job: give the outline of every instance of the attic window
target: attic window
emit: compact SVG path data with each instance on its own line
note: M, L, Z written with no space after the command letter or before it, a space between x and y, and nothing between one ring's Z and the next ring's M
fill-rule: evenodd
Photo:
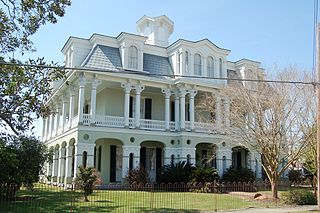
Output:
M207 60L207 72L209 77L214 77L214 61L213 57L209 56Z
M195 54L194 57L194 74L200 76L202 75L202 67L201 58L200 54Z
M128 63L128 68L131 69L138 69L138 49L134 46L130 46L129 48Z

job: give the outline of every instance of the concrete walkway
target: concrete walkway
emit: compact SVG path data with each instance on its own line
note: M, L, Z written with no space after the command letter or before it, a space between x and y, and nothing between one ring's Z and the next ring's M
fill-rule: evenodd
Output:
M317 206L315 205L307 205L303 206L288 207L276 208L251 208L239 210L229 211L221 211L224 213L263 213L280 213L299 212L320 212L320 211L317 211Z

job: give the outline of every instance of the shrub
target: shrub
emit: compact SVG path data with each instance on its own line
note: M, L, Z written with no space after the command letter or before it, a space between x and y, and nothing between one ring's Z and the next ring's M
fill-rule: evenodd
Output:
M238 168L230 167L225 173L223 176L222 180L225 182L251 182L255 180L255 176L254 172L250 169L246 168Z
M291 182L301 182L302 180L302 174L300 170L297 170L291 169L288 174L288 177Z
M134 169L133 169L130 171L129 171L127 176L126 177L127 180L130 185L135 184L146 184L149 180L148 175L144 168L142 167L138 167Z
M190 181L191 179L191 173L194 168L193 166L192 168L192 164L185 162L187 161L182 161L175 164L173 164L165 165L162 169L160 177L160 182L163 183L182 183L182 182L186 183Z
M191 180L193 183L206 182L212 182L219 179L219 176L217 172L217 169L211 167L203 166L199 166L195 168L194 168L191 173Z
M76 183L80 188L83 192L84 197L84 201L89 201L87 196L93 193L93 187L95 182L97 181L98 177L94 167L86 167L80 166L79 169L79 171L76 176Z
M305 205L316 205L317 203L317 199L316 197L311 191L302 189L294 189L296 190L291 190L287 192L283 193L282 198L284 202L284 203L288 204Z

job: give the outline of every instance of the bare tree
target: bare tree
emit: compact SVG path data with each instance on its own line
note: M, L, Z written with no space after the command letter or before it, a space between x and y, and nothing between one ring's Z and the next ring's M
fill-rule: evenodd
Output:
M271 184L273 198L278 198L278 181L283 174L293 162L300 158L305 149L309 135L304 134L311 124L314 123L314 117L310 116L311 105L309 106L305 103L314 95L306 92L311 90L306 90L307 85L282 83L248 82L240 83L229 82L228 86L220 90L220 96L227 97L230 101L230 118L231 122L230 135L230 140L237 143L241 143L251 150L256 151L261 154L262 162L261 164ZM289 68L282 71L276 76L275 80L297 80L298 74L294 68ZM204 104L214 104L215 97L212 95L207 95ZM214 106L208 106L209 110Z

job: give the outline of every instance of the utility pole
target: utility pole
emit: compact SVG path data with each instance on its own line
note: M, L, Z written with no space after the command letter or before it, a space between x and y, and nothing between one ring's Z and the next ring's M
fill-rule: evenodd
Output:
M320 84L319 86L320 78L320 52L319 54L320 46L320 24L317 24L316 33L316 86L317 106L317 200L318 210L320 210Z

